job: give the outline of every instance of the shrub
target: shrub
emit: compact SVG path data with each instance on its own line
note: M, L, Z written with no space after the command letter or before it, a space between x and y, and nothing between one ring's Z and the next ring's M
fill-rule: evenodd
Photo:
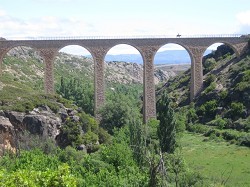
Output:
M214 69L215 65L216 67L216 62L214 58L208 58L210 59L206 59L206 61L204 63L204 72L205 74L213 69Z
M231 128L235 129L239 131L243 131L242 130L246 132L249 132L250 130L250 115L247 119L243 119L241 118L236 121L233 122L235 123L233 123Z
M194 107L190 107L187 112L187 117L188 123L194 123L197 119L198 121L198 115L197 117L196 111Z
M220 92L219 95L222 100L226 98L228 95L228 91L226 90L224 90Z
M35 150L27 151L22 151L21 150L20 155L16 156L17 155L7 155L3 157L0 161L0 168L3 167L8 171L27 170L41 171L45 171L47 169L57 169L58 167L61 163L55 155L48 155L44 154L41 150L37 149L33 149Z
M239 137L238 141L239 145L247 146L250 147L250 134L245 134L247 135L244 135L240 137Z
M215 90L217 84L214 82L212 82L204 91L203 93L207 94Z
M216 76L213 74L209 74L206 78L204 82L204 86L206 86L206 87L210 85L210 84L216 80Z
M222 132L223 139L224 139L228 141L233 140L237 140L240 135L239 134L237 131L229 130Z
M32 187L42 186L53 187L66 187L70 186L75 187L77 186L77 179L72 175L71 175L69 166L65 164L58 166L58 169L42 171L36 171L29 169L20 169L16 171L9 173L5 170L0 171L0 182L1 186L6 186L13 187L18 186L23 187L27 186Z
M215 119L207 123L207 125L215 126L219 128L219 129L223 129L226 125L227 124L227 120L222 118L222 117L217 115Z
M187 124L187 126L186 126L188 131L197 133L204 134L210 130L210 128L201 124L195 124L189 123L191 124Z
M216 114L217 107L218 105L216 100L212 100L208 101L202 105L200 107L197 112L198 114L199 115L203 117L204 118L214 118Z
M230 106L230 109L227 114L228 116L235 120L241 117L243 117L244 111L245 111L245 107L243 103L239 102L232 102Z

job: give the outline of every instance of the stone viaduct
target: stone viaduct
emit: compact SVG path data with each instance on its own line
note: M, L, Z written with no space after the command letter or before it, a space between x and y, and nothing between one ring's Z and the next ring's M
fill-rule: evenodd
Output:
M78 45L83 47L89 51L94 60L94 65L95 103L95 112L104 102L104 62L105 56L110 49L115 46L121 44L127 44L137 49L142 57L144 65L144 92L143 96L144 108L144 121L146 122L149 118L156 117L155 85L154 84L154 57L159 48L166 44L172 43L174 44L178 44L186 49L190 56L191 60L191 78L190 97L192 101L202 88L203 84L203 77L202 58L205 51L209 46L215 43L223 43L231 47L238 57L242 54L247 47L249 38L237 36L215 36L213 37L179 37L175 38L159 37L140 37L134 38L130 37L118 38L108 38L102 37L96 38L72 38L68 39L64 38L31 39L11 40L0 40L0 65L2 65L2 61L5 54L14 47L21 46L27 46L37 50L44 61L45 70L44 85L46 93L54 93L54 88L53 67L54 60L59 50L68 45Z

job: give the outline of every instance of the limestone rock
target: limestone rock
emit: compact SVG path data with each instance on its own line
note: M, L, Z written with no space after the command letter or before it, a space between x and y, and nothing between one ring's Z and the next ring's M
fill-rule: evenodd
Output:
M13 125L10 122L8 118L1 116L0 117L0 156L2 156L5 151L8 151L15 152L15 141L14 136L15 134Z

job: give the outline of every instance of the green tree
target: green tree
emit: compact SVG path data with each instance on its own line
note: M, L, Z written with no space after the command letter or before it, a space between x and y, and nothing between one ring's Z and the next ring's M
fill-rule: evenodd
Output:
M75 104L80 107L87 113L93 115L94 113L94 88L93 84L90 83L85 81L85 80L74 78L69 79L62 77L61 76L60 84L57 88L57 93L61 95L64 98L74 101Z
M160 146L162 152L173 153L175 149L176 145L176 123L174 117L174 112L170 105L170 100L166 92L164 92L161 98L158 100L156 105L158 110L157 119L160 121L158 129L158 134Z
M143 165L145 149L145 134L142 133L144 133L143 130L142 120L140 119L139 115L133 112L132 115L134 115L131 121L130 120L129 128L130 142L130 146L132 150L134 159L135 159L139 166L141 166Z
M204 74L205 74L212 70L216 65L216 60L213 58L208 58L210 59L206 59L206 60L203 65L204 65Z
M130 124L130 123L133 119L134 114L133 113L138 111L133 110L135 107L128 96L125 96L121 94L115 94L112 98L111 100L107 101L105 105L101 108L99 112L101 116L100 126L104 128L106 130L111 134L113 134L113 129L116 128L120 128L126 125Z

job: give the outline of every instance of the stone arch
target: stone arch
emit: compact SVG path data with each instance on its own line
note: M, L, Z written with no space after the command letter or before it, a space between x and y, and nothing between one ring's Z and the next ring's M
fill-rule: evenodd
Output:
M112 44L106 52L104 58L107 63L105 64L106 66L104 73L105 71L105 81L106 88L104 92L105 94L115 92L113 93L117 93L119 87L115 87L117 86L112 84L108 84L114 82L126 84L134 83L137 84L137 83L141 84L141 89L138 89L138 98L142 95L143 91L143 57L140 50L135 46L127 43L119 43L117 44ZM112 79L112 73L108 73L107 69L108 70L113 70L108 68L111 66L117 68L116 75L117 73L116 79ZM123 54L135 54L137 58L138 57L139 57L139 61L136 60L138 59L133 59L128 56L120 56ZM110 59L110 55L115 55L111 58ZM123 63L125 62L130 62L132 63ZM119 56L115 56L118 54L119 54ZM124 61L124 62L120 62L120 61Z
M160 77L162 78L161 81L166 81L171 77L177 74L176 68L172 66L172 68L170 69L166 69L169 67L166 65L175 64L180 64L180 63L184 64L190 64L186 66L189 68L189 65L191 66L192 57L189 52L188 49L184 48L182 45L174 43L168 43L166 44L161 46L157 51L154 57L154 65L156 70L160 71L162 70L167 72L169 73L165 74L165 77ZM173 58L167 58L170 57L174 54L175 55L171 57ZM185 61L183 58L184 55Z
M214 41L208 44L205 48L202 54L204 54L207 49L211 46L215 44L223 44L229 47L233 50L237 57L241 56L240 55L240 51L236 48L238 47L235 47L232 43L221 40L219 40L215 42Z
M54 80L56 89L61 87L63 81L65 88L71 85L76 85L71 88L73 94L69 95L59 89L57 89L57 93L61 94L67 99L73 98L74 102L80 107L87 113L94 115L94 62L93 57L89 50L85 47L81 45L75 45L69 44L59 48L55 57L54 63L54 69L55 73ZM75 97L76 89L74 89L77 84L80 94L85 96L85 99L82 95L81 100ZM67 69L68 65L72 67L72 72L65 74L69 70ZM72 76L73 74L79 76Z
M191 62L192 64L193 55L189 48L189 47L184 44L177 42L170 42L166 43L163 43L165 44L161 45L157 51L157 54L161 48L167 45L173 45L171 44L176 45L180 46L180 47L185 49L185 52L186 50L189 55Z
M125 45L131 48L131 47L137 51L138 51L142 58L143 58L143 56L140 48L137 46L133 44L124 42L122 43L113 44L111 47L110 45L105 54L105 58L106 56L110 51L111 50L116 47L120 45Z
M132 67L132 72L127 72L128 74L126 75L133 77L134 75L134 70L133 68L138 65L139 66L143 66L143 57L140 50L135 46L130 44L124 43L120 44L118 44L114 45L108 49L105 55L104 60L107 61L128 61L132 63L130 64L126 64ZM139 59L133 60L135 59L131 59L130 61L129 57L125 56L120 56L124 54L138 55L140 56ZM143 80L143 78L142 74L139 73L136 77L139 79L141 79L141 84ZM116 62L111 62L109 62L114 64L112 65L116 65ZM117 48L117 52L113 51ZM112 58L108 55L113 55ZM116 58L116 55L120 55L118 56ZM124 74L125 76L125 73Z
M83 53L84 51L90 54L93 59L93 55L90 49L87 47L83 45L79 44L75 44L69 43L71 44L63 44L65 45L61 46L58 48L58 52L62 50L63 48L72 47L70 46L74 47L83 48L83 50L84 48ZM72 52L71 54L73 54ZM80 53L79 54L80 56Z

